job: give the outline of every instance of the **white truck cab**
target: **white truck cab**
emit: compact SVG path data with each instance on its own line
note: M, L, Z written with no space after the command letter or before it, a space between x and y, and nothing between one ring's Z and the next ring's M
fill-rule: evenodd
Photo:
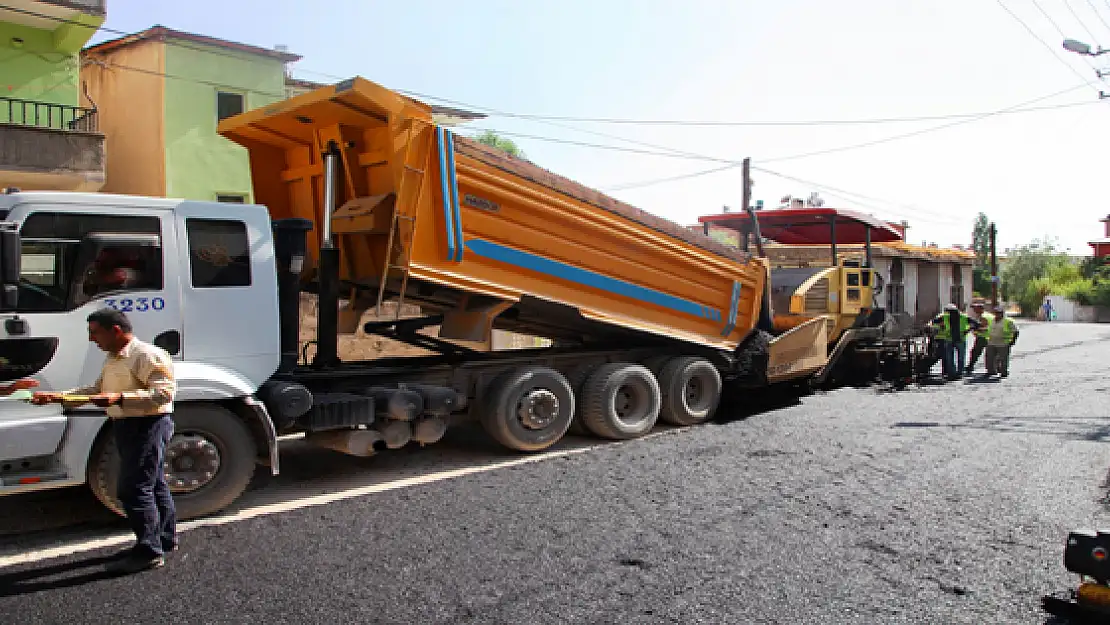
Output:
M276 436L264 407L252 396L278 367L280 357L277 280L270 218L265 207L106 194L17 192L0 195L0 222L19 233L20 267L15 305L0 312L0 346L19 353L22 339L52 339L53 352L31 366L42 390L61 390L95 382L106 356L88 339L86 316L101 306L126 312L139 339L157 344L173 356L178 387L175 436L167 451L167 476L186 517L191 505L207 509L220 502L189 500L223 496L214 481L248 481L256 459L277 469ZM11 397L0 400L0 495L88 483L103 502L115 509L115 453L103 412L92 409L66 414L59 405L37 406ZM17 367L6 373L24 377Z

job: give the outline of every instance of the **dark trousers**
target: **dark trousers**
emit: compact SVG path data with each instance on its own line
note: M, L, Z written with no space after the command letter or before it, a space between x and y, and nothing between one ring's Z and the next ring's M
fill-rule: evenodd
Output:
M945 340L943 346L942 372L948 378L953 379L961 377L965 365L966 343L962 341L957 342L953 340Z
M115 440L121 461L118 489L118 495L137 539L136 549L145 555L158 556L176 545L176 514L173 499L164 475L163 466L166 448L173 434L174 426L171 415L122 418L113 421Z
M988 375L992 375L999 374L1003 376L1008 376L1008 371L1011 346L1007 344L1003 345L991 345L986 348L986 365Z
M987 338L985 337L976 335L967 366L968 370L973 370L978 360L983 353L987 346Z

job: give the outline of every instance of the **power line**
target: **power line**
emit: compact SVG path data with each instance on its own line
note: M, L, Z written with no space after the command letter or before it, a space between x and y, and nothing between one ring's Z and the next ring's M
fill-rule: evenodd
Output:
M665 178L652 179L647 181L628 183L607 188L602 190L608 192L614 192L644 187L703 176L723 171L734 169L742 165L739 162L727 165L674 176Z
M522 138L559 144L644 155L719 163L729 166L677 177L679 179L703 175L740 165L742 161L677 150L663 146L653 146L665 151L637 149L620 146L587 142L484 127L472 127L468 129L480 132L491 132L509 137ZM969 123L988 117L1006 112L1017 112L1022 105L1058 96L1086 85L1080 85L1002 110L983 114L975 118L965 119L952 123L918 130L858 144L843 146L807 153L760 160L765 163L799 159L805 157L857 149L936 131L957 125ZM1033 111L1054 110L1099 104L1099 100L1078 102L1031 108L1023 111ZM623 188L634 188L638 183L620 186ZM625 141L633 141L610 135L606 135Z
M1093 103L1085 102L1020 109L1023 105L1047 99L1076 88L997 111L981 114L960 114L895 118L879 118L856 120L818 120L751 122L710 122L675 120L625 120L609 118L581 118L517 114L489 109L494 115L530 120L567 129L648 147L661 151L640 150L502 131L495 131L501 134L579 146L655 156L678 158L724 163L722 167L641 183L620 186L619 190L696 177L738 167L741 162L693 153L604 133L550 123L554 121L588 121L632 124L726 126L800 126L899 123L945 119L957 119L962 121L866 143L825 150L819 152L772 159L764 162L780 161L859 148L917 135L1000 114L1064 108ZM217 87L235 87L230 85L114 63L100 63L108 67ZM66 24L89 27L84 23L1 4L0 8ZM164 44L227 58L239 58L215 50L188 45L178 41L163 41ZM415 97L442 101L477 109L485 108L434 96L397 90ZM841 193L851 193L825 185L794 179L799 182ZM341 76L297 68L301 72L342 80ZM122 36L134 34L101 26L98 30ZM254 90L255 93L281 98L285 97L285 93L274 93ZM761 170L788 179L792 178L767 170ZM868 198L859 194L851 194L857 197Z
M105 63L98 61L90 61L90 64L99 65L111 69L119 69L153 76L173 79L219 88L233 89L237 91L243 91L242 87L238 86L195 78L182 76L114 63ZM248 89L247 91L261 95L266 95L282 99L286 97L285 93L276 94L276 93Z
M243 90L240 86L214 82L129 66L113 62L109 64L101 63L102 66L169 78L220 88L233 88L237 90ZM90 25L74 20L42 13L14 6L0 4L0 9L42 19L50 20L62 24L74 25L92 29ZM166 45L231 59L239 59L240 57L207 48L188 45L182 42L169 40L162 42ZM101 26L95 30L121 36L129 36L136 34ZM248 89L254 93L280 98L286 98L285 92L277 93L252 89Z
M1053 57L1075 74L1085 81L1090 81L1085 77L1081 73L1057 54L1055 49L1038 36L1032 28L1015 13L1008 8L1001 0L996 0L996 3L1025 29L1031 37L1046 48Z
M752 170L809 186L836 195L872 210L894 214L903 217L911 217L918 220L934 223L960 223L953 216L916 207L912 207L835 187L828 185L795 177L753 165ZM855 198L861 198L867 202L876 202L896 206L900 206L913 212L899 215L898 212L870 205ZM941 220L921 218L921 214L937 216Z
M534 119L529 121L582 133L616 140L673 154L693 157L701 159L702 155L656 144L636 140L608 133L578 128L550 121L539 119ZM497 116L514 117L514 114L483 106L475 105L445 98L403 90L397 90L400 94L423 100L437 101L467 108Z
M1065 104L1054 104L1028 109L1021 109L1022 105L1049 99L1087 86L1091 82L1086 80L1082 84L1021 103L994 112L984 113L973 119L963 120L907 133L898 134L881 139L834 148L773 159L760 159L760 162L778 162L811 157L821 154L826 154L869 147L874 145L911 137L948 128L964 123L969 123L997 115L1021 111L1061 109L1090 104L1098 104L1101 100L1090 100ZM726 167L703 170L668 178L648 180L619 184L607 190L612 191L625 191L631 189L640 189L662 183L701 177L708 174L740 167L741 161L733 161Z
M547 142L595 149L599 149L645 155L731 164L739 163L735 160L677 151L663 151L647 150L611 145L593 143L503 130L492 128L468 127L468 129L480 132L491 132L510 137L524 138Z
M1037 0L1032 0L1033 4L1038 10L1053 27L1057 32L1061 39L1061 41L1068 38L1067 36L1057 23L1044 9ZM1098 73L1097 69L1088 59L1084 58L1085 63L1093 70ZM1067 0L1063 0L1066 7L1067 5Z
M590 147L665 157L671 156L726 163L722 166L675 176L621 184L605 189L610 192L634 189L703 176L739 167L740 161L710 157L655 144L638 141L610 134L581 129L534 118L532 121L588 134L605 137L667 152L663 153L623 149L616 146L607 146L555 139L492 129L483 129L506 135ZM1098 103L1090 100L1081 102L1022 108L1021 104L1005 109L969 115L938 116L941 119L960 119L968 122L994 115L1059 109ZM436 100L454 105L496 114L512 115L490 108L422 93L402 91L406 95L425 100ZM954 124L943 126L886 138L865 144L844 146L821 152L828 153L856 149L870 144L881 143L945 128ZM1041 101L1086 86L1079 85L1068 90L1033 100L1025 104ZM788 160L816 154L808 154L771 159L775 161Z
M960 120L949 123L869 141L850 145L804 153L768 159L761 159L763 163L774 162L779 162L864 148L925 134L969 123L1008 112L1013 112L1021 107L1061 95L1089 85L1093 81L1085 80L1083 84L1074 86L1067 89L993 112L983 114L973 118ZM1043 109L1065 108L1084 105L1088 102L1046 107ZM1101 102L1097 100L1088 103L1095 104Z
M522 137L616 150L648 155L680 157L732 164L736 161L711 157L610 134L552 124L548 124L574 131L609 138L628 143L652 148L663 152L622 149L615 146L605 146L518 134ZM869 120L815 120L795 122L725 122L732 125L798 125L880 123L923 121L929 119L962 119L973 120L994 114L1013 112L1025 112L1016 107L985 114L963 114L898 118L880 118ZM109 67L180 80L216 87L236 87L230 85L124 65L112 62ZM396 91L423 99L431 99L476 109L484 109L496 115L528 119L533 118L537 121L549 121L538 119L544 116L531 116L506 112L456 101L445 98L401 90ZM80 22L8 5L0 5L0 9L5 9L63 23L89 27ZM175 41L165 41L166 44L227 58L238 58L212 50L188 45ZM98 30L127 37L133 34L101 26ZM286 93L253 91L262 95L284 98ZM339 79L343 78L335 75L299 69L304 72ZM1074 105L1059 105L1044 107L1035 107L1026 110L1042 110L1065 107ZM883 142L921 133L916 132L880 140ZM871 145L870 143L833 149L838 151ZM784 160L806 156L799 155L792 157L783 157L775 160ZM692 122L698 124L707 122Z
M1080 26L1087 34L1091 39L1092 43L1096 42L1098 39L1083 21L1072 7L1069 0L1063 0L1064 5Z
M711 121L581 117L512 113L422 93L398 90L401 93L416 98L436 101L486 112L493 116L535 121L561 121L579 123L603 123L623 125L718 127L834 126L847 125L871 125L895 123L906 123L974 118L997 112L983 112L897 117L886 117L855 119L786 120L768 121ZM1056 108L1054 105L1017 110L1012 112L1021 112ZM586 130L569 127L581 132L591 132ZM624 139L608 135L612 138Z
M1095 5L1092 0L1086 0L1087 3L1096 16L1099 21L1110 31L1110 24L1102 17L1101 13ZM1110 3L1107 4L1110 5Z

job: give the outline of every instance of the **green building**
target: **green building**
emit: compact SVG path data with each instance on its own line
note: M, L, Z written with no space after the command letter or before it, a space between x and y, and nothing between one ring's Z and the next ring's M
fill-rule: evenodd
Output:
M80 51L106 19L105 0L5 0L0 6L0 188L71 190L97 190L105 183L105 138L99 131L96 105L86 97L80 81Z
M236 202L252 202L252 185L246 150L216 134L220 119L285 99L286 65L301 58L284 50L263 48L156 26L141 32L97 44L84 50L81 77L98 108L100 127L108 142L105 192Z

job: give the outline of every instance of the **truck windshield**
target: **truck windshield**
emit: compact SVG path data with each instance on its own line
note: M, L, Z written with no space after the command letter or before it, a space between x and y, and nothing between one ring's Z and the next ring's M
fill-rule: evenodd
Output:
M78 248L77 242L58 240L32 240L24 239L22 246L18 308L22 312L66 311L71 281L68 269L71 265Z

